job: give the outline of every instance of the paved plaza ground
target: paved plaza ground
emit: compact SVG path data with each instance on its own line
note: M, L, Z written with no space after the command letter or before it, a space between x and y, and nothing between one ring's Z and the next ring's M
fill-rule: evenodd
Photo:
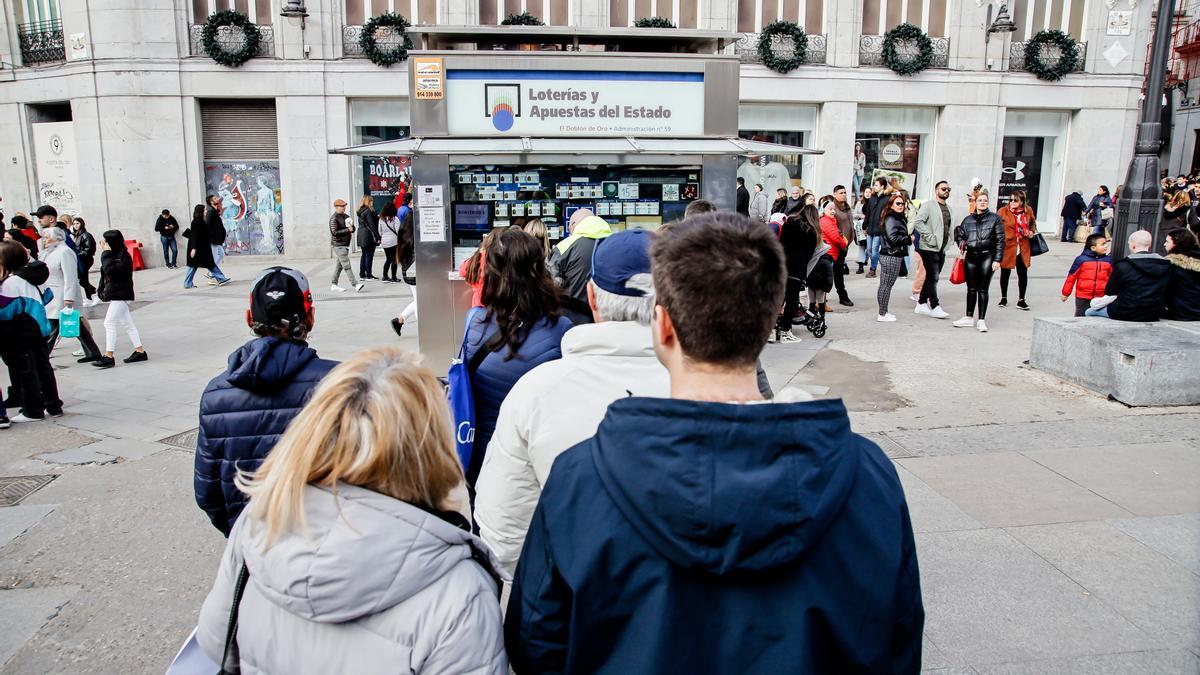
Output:
M891 294L896 324L875 323L875 281L852 275L849 286L857 307L831 314L826 339L768 346L762 358L774 387L801 386L818 395L845 398L856 431L870 435L894 460L908 497L917 539L926 613L924 666L930 673L1200 673L1200 408L1131 409L1025 366L1034 316L1068 316L1073 305L1059 302L1059 288L1077 246L1053 243L1053 252L1033 261L1029 312L992 307L987 335L914 314L905 278ZM237 281L228 287L182 290L179 271L156 269L137 273L138 304L134 313L151 361L104 371L73 362L70 343L59 347L54 358L67 416L0 432L0 476L57 476L15 506L0 506L0 673L161 673L193 626L225 541L195 505L192 490L192 452L200 391L249 334L244 321L249 281L269 259L229 260L226 269ZM363 294L332 295L327 289L332 260L288 261L311 276L317 299L317 324L311 342L323 356L340 360L367 346L398 343L416 350L416 330L398 341L387 322L412 296L407 286L371 283ZM943 300L953 319L961 315L965 291L942 282Z

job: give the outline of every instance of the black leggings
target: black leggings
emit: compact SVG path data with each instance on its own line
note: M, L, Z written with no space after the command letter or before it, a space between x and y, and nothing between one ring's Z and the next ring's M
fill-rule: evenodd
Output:
M965 279L967 287L966 316L974 316L977 303L979 311L978 319L985 320L989 296L989 288L994 272L992 268L995 261L993 249L988 250L968 250L965 255L964 263Z
M1026 296L1026 292L1028 284L1028 269L1019 253L1016 258L1016 267L1018 282L1019 299L1024 300ZM1007 298L1009 282L1011 275L1011 269L1002 269L1000 279L1000 287L1002 298Z
M792 327L792 321L798 312L800 301L800 295L803 284L802 280L788 276L786 285L783 314L777 318L777 328L782 331L790 331Z
M395 279L397 269L396 254L397 246L384 247L384 262L382 274L382 280Z

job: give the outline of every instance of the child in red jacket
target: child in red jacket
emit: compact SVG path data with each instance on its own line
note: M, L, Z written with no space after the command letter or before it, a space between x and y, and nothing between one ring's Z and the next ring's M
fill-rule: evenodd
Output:
M1104 296L1106 286L1113 269L1113 262L1108 253L1108 241L1104 234L1092 234L1086 240L1084 252L1076 258L1071 267L1063 287L1061 299L1064 303L1070 296L1073 288L1076 296L1076 307L1074 316L1082 318L1092 299Z

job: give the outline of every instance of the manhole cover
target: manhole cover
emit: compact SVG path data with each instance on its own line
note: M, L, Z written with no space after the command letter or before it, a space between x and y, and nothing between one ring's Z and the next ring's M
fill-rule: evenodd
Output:
M189 450L193 450L197 447L198 431L198 427L184 432L161 439L159 442L170 446Z
M26 497L53 481L58 475L38 475L34 476L0 477L0 507L13 506L17 504Z

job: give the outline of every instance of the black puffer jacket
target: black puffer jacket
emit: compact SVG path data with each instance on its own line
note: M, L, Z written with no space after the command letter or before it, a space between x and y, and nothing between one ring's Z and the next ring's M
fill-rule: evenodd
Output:
M908 247L911 242L905 217L889 211L884 218L880 254L893 257L904 257L908 255Z
M808 263L817 247L819 239L819 235L805 219L802 214L794 214L787 217L780 234L780 242L784 249L787 272L789 277L804 280L808 275Z
M82 230L74 235L75 237L78 255L82 257L94 258L97 248L97 244L95 238L86 230Z
M1166 318L1187 321L1200 321L1200 252L1191 252L1186 254L1175 253L1167 256L1167 260L1172 264L1170 281L1166 298Z
M132 258L124 248L120 250L112 250L104 251L101 256L101 279L97 291L98 296L105 302L118 301L134 301L133 266Z
M357 211L357 215L359 220L359 228L357 232L357 242L360 247L374 247L380 244L379 219L377 215L370 207L364 206Z
M881 217L883 208L888 195L882 194L877 194L867 199L864 204L864 231L869 236L882 236Z
M1164 301L1171 278L1172 263L1153 252L1132 253L1115 264L1105 289L1105 294L1118 296L1108 307L1108 317L1115 320L1145 322L1157 321L1164 310Z
M992 210L967 216L955 230L954 235L955 242L961 247L965 247L968 252L977 252L992 251L996 262L1000 261L1003 256L1005 238L1003 220Z
M349 218L348 214L335 212L331 217L329 223L329 227L331 235L331 246L340 247L349 247L351 243L352 230L348 224Z

